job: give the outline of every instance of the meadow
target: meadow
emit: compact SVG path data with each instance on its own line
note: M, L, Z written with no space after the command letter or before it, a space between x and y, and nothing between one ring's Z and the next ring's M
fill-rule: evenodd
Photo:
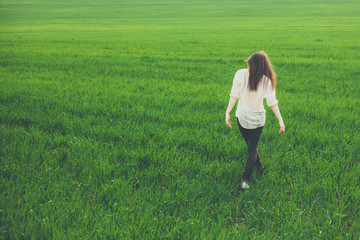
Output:
M360 239L360 113L360 2L356 0L281 0L235 1L195 0L191 1L169 0L142 1L138 0L81 0L77 1L1 0L0 8L0 239ZM266 170L255 171L247 191L240 191L240 182L245 165L246 149L235 123L234 109L231 115L234 128L230 130L225 123L225 113L235 71L246 67L245 60L257 50L267 51L278 77L277 96L286 127L286 133L279 136L277 119L268 107L266 123L258 148Z

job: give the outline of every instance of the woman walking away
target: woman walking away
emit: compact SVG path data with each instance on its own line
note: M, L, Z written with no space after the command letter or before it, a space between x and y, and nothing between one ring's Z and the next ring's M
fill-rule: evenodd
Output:
M272 109L278 120L280 127L279 134L285 133L285 127L278 105L275 94L276 82L276 76L272 68L272 66L265 52L263 50L252 54L247 61L248 69L242 69L236 72L233 82L229 103L226 112L226 123L228 127L232 128L230 120L230 113L238 100L239 100L235 115L237 119L237 124L241 134L247 145L247 158L241 188L249 188L248 184L252 174L254 167L262 167L260 156L257 150L258 143L265 123L265 110L263 104L263 99L266 98L267 104Z

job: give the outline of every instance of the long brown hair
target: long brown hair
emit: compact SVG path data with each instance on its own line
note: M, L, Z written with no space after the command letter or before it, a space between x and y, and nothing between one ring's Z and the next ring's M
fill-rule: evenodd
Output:
M276 89L276 75L274 71L273 70L272 65L267 55L264 51L257 51L259 52L255 52L248 58L247 62L249 69L249 82L248 86L250 91L256 91L259 84L263 78L263 76L265 76L270 79L272 89Z

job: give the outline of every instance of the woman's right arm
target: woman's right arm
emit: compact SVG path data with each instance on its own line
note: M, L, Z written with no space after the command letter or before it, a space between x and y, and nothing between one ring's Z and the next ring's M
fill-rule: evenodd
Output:
M273 110L273 111L279 122L280 127L279 134L281 134L285 132L285 127L281 114L279 109L278 104L275 105L270 108Z

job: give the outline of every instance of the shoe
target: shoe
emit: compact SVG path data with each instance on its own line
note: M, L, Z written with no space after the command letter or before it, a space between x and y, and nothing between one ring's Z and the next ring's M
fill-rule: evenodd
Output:
M248 189L249 187L249 186L246 181L243 181L241 187L243 189Z

